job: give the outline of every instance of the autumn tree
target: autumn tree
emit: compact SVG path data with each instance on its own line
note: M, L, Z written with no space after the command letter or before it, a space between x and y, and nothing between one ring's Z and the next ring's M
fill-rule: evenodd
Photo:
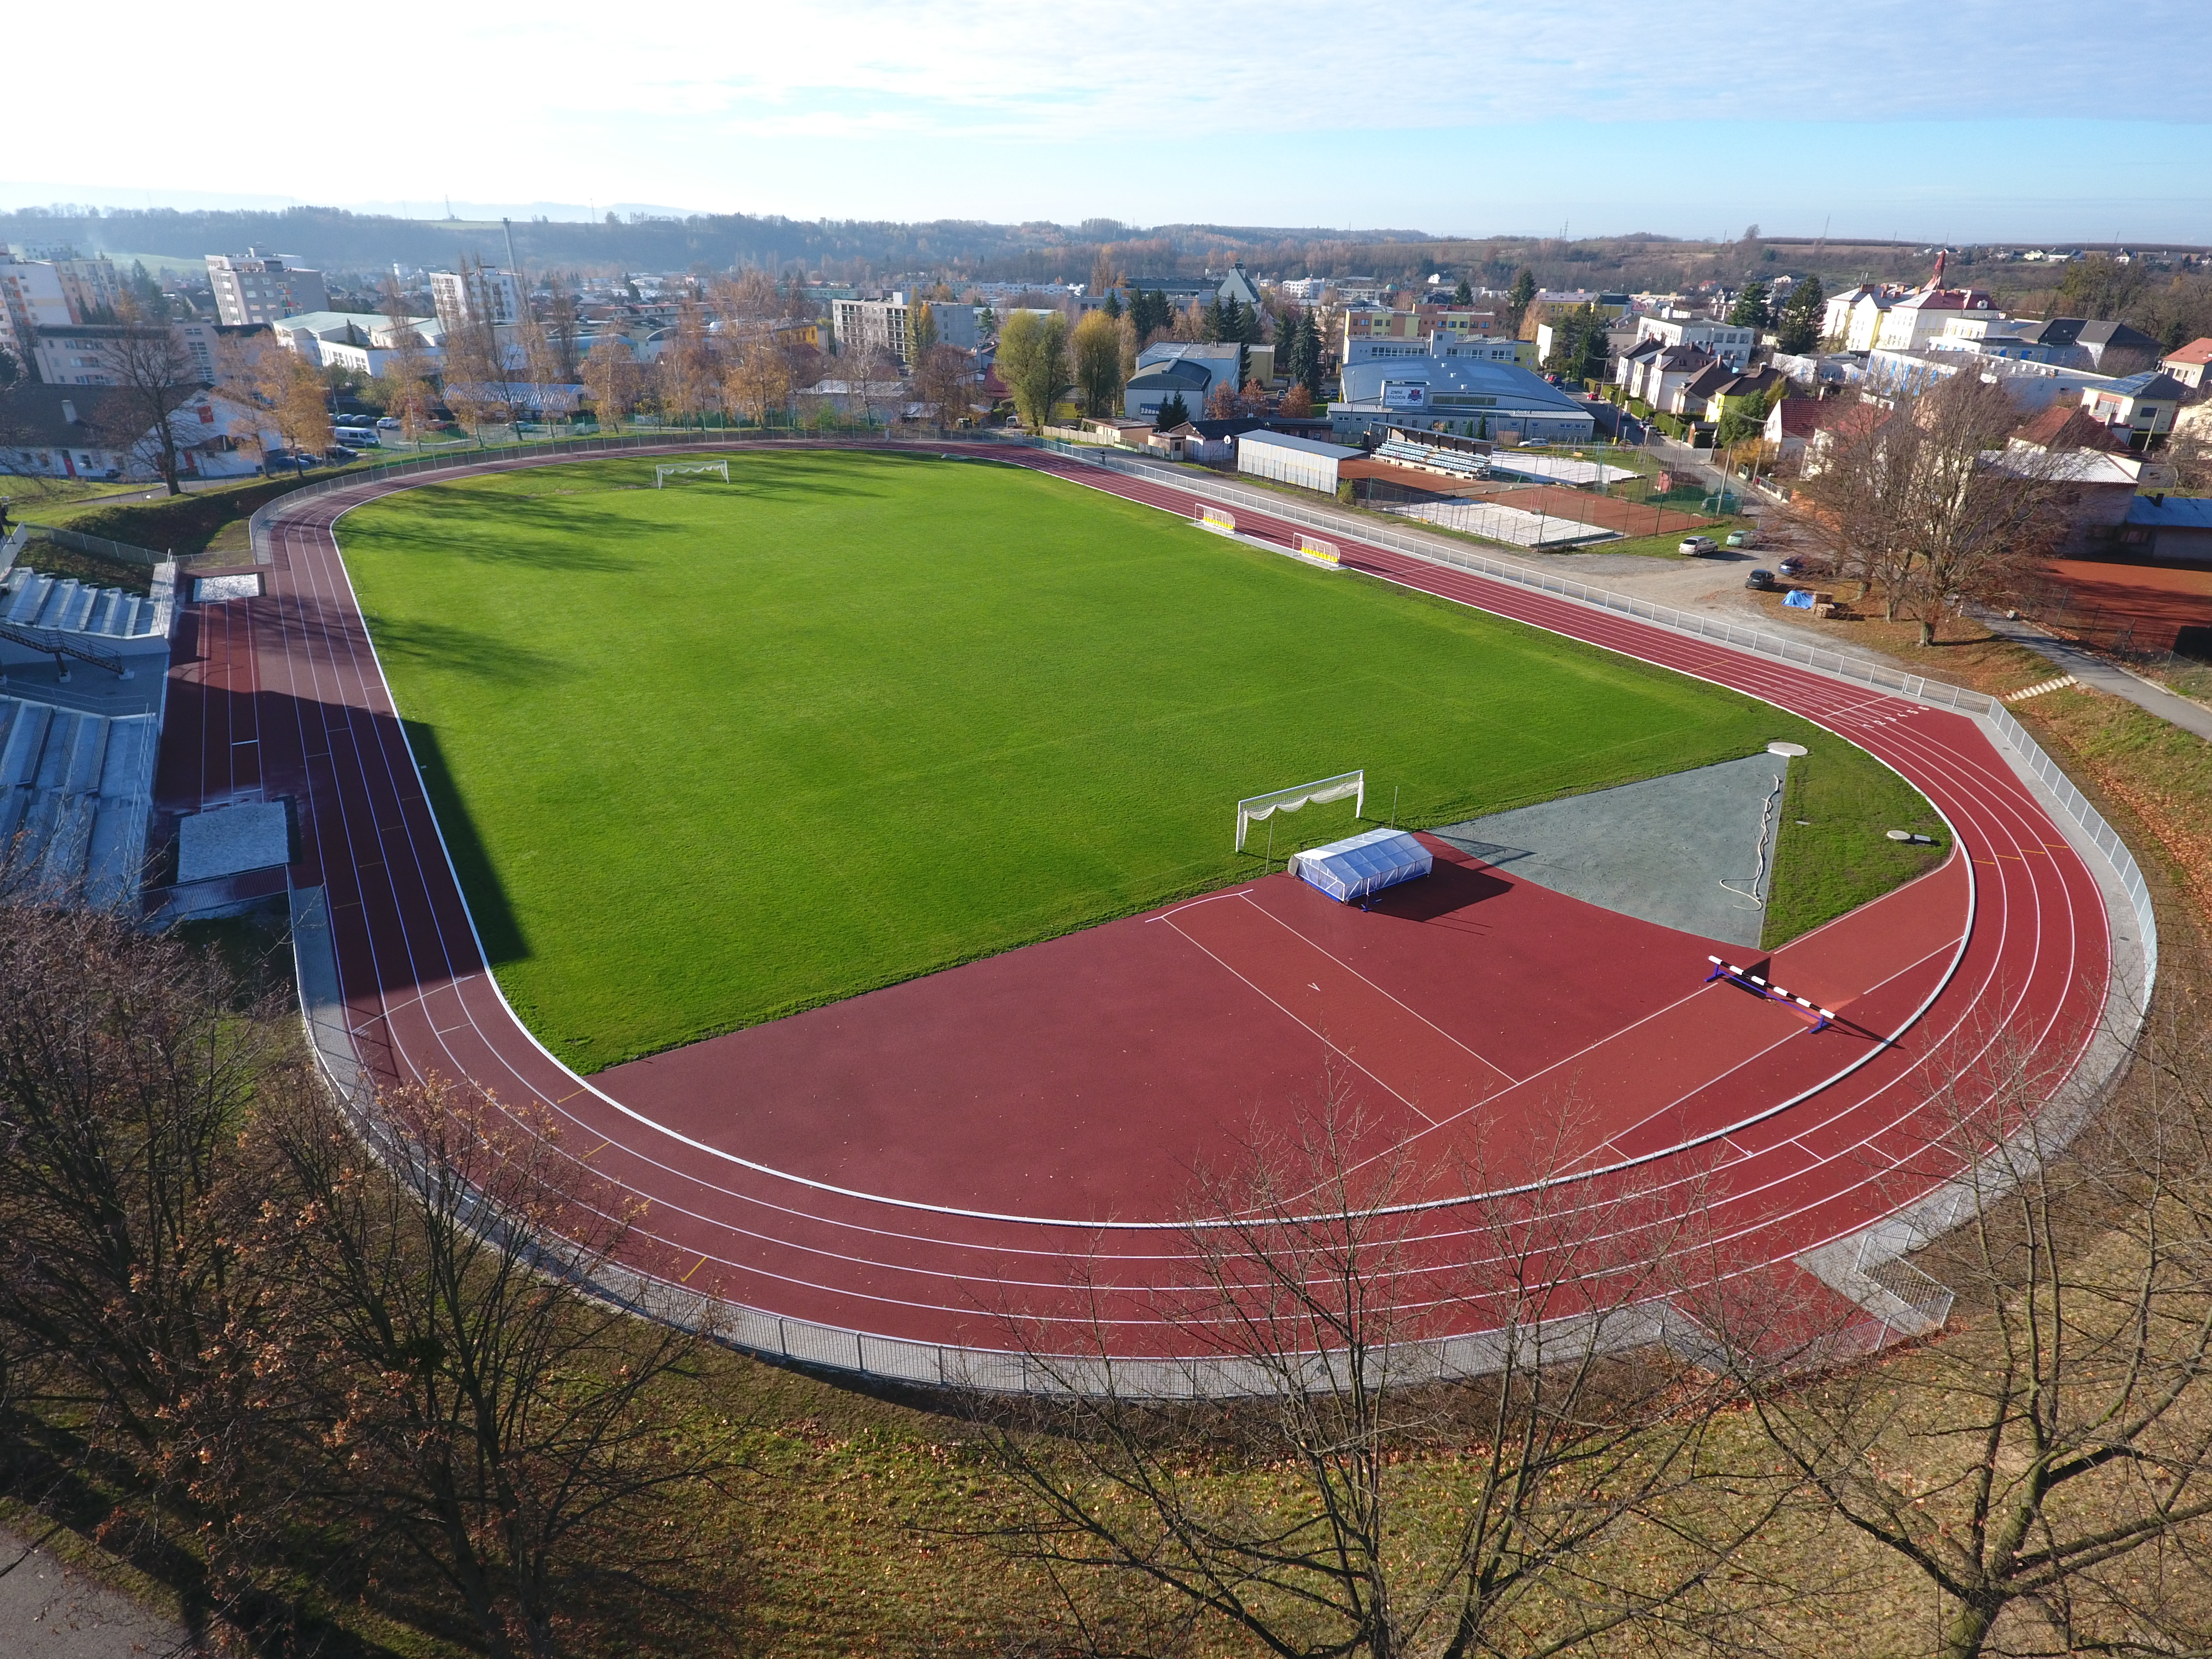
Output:
M1000 379L1007 386L1023 423L1032 433L1050 422L1054 408L1069 381L1067 337L1064 317L1020 309L1009 315L1000 330L996 368Z
M772 411L784 408L793 390L789 364L771 337L759 337L745 342L738 349L725 376L724 394L731 411L750 418L757 425L766 427Z
M709 331L707 310L697 299L687 296L678 301L673 337L666 341L654 367L657 393L664 414L679 424L688 422L703 422L704 413L717 400L721 378L718 346Z
M586 354L580 370L583 382L592 398L597 420L602 427L619 430L636 404L643 377L629 341L611 330L597 338Z
M253 1324L259 1282L241 1246L267 1187L236 1158L235 1139L284 1050L270 1008L247 1007L222 966L169 936L150 938L119 920L32 894L0 906L0 1322L16 1394L40 1396L75 1420L94 1455L118 1459L160 1504L201 1531L207 1601L228 1607L242 1575L241 1462L256 1385L240 1335Z
M416 328L395 281L386 279L381 306L392 343L391 354L385 365L386 411L400 422L401 436L410 444L418 442L429 422L435 399L430 386L431 363L422 336Z
M1094 310L1085 314L1073 333L1073 377L1085 412L1094 416L1110 416L1120 412L1123 384L1121 368L1122 344L1119 323L1102 310Z
M927 302L916 301L910 309L908 332L907 361L909 366L917 365L924 356L939 343L938 327L931 307Z

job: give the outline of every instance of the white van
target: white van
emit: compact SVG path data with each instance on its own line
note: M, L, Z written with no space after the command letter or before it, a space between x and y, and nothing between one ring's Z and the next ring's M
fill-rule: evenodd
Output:
M340 425L333 428L333 437L337 443L353 447L380 447L380 441L374 428L369 426Z

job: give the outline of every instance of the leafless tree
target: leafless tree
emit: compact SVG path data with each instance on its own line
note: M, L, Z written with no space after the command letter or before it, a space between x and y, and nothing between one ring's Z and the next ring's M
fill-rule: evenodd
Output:
M451 1588L494 1659L555 1656L577 1599L614 1593L677 1602L705 1565L697 1539L663 1523L668 1501L731 1466L729 1434L702 1426L696 1337L579 1295L635 1243L635 1207L567 1148L550 1113L512 1109L471 1088L435 1081L382 1095L350 1120L328 1106L263 1120L260 1131L286 1177L283 1200L269 1207L255 1247L289 1296L269 1322L257 1362L317 1402L295 1454L317 1462L325 1503L375 1536L394 1540ZM362 1139L382 1154L383 1167L363 1154Z
M925 406L933 424L941 428L955 426L968 416L974 371L969 356L956 347L940 345L932 348L916 366L915 381L915 398Z
M676 422L702 421L706 410L719 399L721 375L717 343L708 331L707 309L696 300L688 296L679 301L674 337L667 342L655 366L658 396L663 412Z
M1882 591L1888 617L1905 613L1919 622L1921 644L1932 644L1938 623L1960 599L1999 599L2010 593L2021 574L2063 535L2069 496L2069 456L2008 445L2020 424L2018 411L2002 388L1963 372L1928 388L1887 400L1865 399L1824 429L1796 488L1791 515L1811 538L1828 550L1843 572Z
M122 299L118 325L103 339L99 355L110 386L100 400L102 422L120 434L128 434L133 454L157 472L172 496L181 493L182 446L173 417L203 387L198 370L182 340L165 319L147 316L139 310L134 295Z
M412 325L413 320L395 281L386 280L382 307L391 331L392 355L386 362L387 410L400 423L401 436L410 443L417 442L428 426L435 398L430 386L430 361L421 334Z
M1028 1504L1000 1534L1016 1552L1095 1582L1133 1578L1155 1588L1160 1622L1225 1625L1281 1656L1550 1655L1640 1629L1688 1634L1714 1613L1717 1565L1771 1513L1776 1493L1749 1492L1711 1530L1691 1521L1685 1498L1715 1474L1705 1446L1719 1388L1657 1347L1670 1254L1694 1255L1701 1202L1641 1187L1543 1180L1510 1197L1467 1200L1440 1228L1420 1149L1368 1131L1336 1091L1287 1139L1255 1132L1247 1164L1226 1178L1202 1177L1184 1239L1186 1275L1151 1308L1198 1366L1219 1364L1242 1377L1245 1397L1218 1405L1163 1403L1144 1370L1111 1358L1115 1293L1091 1290L1091 1328L1079 1339L1053 1322L1014 1326L1028 1365L1058 1390L991 1426L988 1438ZM1576 1134L1564 1123L1550 1140L1499 1163L1562 1176L1577 1151ZM1436 1340L1461 1326L1489 1334L1454 1351ZM1477 1171L1459 1170L1459 1190L1486 1190Z
M2080 1101L2046 1104L2060 1079L2030 1043L2009 1033L1929 1069L1929 1127L1912 1173L1954 1170L1963 1224L1918 1258L1960 1297L1954 1331L1922 1350L1885 1359L1848 1359L1849 1336L1803 1310L1735 1312L1718 1321L1772 1450L1834 1520L1878 1547L1933 1593L1932 1650L1950 1659L1996 1653L2203 1654L2212 1642L2212 1052L2198 1007L2162 1011L2117 1103L2081 1124ZM1846 1360L1817 1378L1804 1373L1807 1355Z
M872 427L886 412L895 420L905 390L900 361L888 345L872 339L857 343L842 356L848 388L848 407L856 407L864 424Z

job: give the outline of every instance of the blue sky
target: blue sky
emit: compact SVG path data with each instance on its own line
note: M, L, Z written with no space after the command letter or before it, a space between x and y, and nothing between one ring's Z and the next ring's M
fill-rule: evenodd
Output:
M46 6L9 26L10 56L37 70L11 78L9 142L0 152L0 207L68 198L124 205L306 201L441 212L444 202L580 216L614 204L835 217L1040 219L1416 228L1443 234L1652 232L1694 236L1817 233L1934 240L2212 241L2212 0L2144 0L2111 9L2067 0L1869 0L1826 9L1714 0L1662 9L1621 0L1448 0L1407 9L1283 0L1265 9L1211 9L1137 0L1053 9L1030 0L763 5L659 14L650 38L623 30L618 9L561 1L381 29L373 10L325 28L174 29L174 9L130 0L87 40L77 13Z

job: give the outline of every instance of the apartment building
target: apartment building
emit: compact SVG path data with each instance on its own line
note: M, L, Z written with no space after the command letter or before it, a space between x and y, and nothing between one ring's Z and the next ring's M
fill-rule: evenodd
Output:
M429 274L434 307L443 328L449 333L470 325L490 324L495 330L520 323L526 314L522 283L515 272L471 264L461 272L435 271ZM328 312L327 301L320 305L298 307L299 313Z
M264 254L250 246L243 256L208 255L207 264L221 323L234 326L271 324L286 316L329 309L329 297L322 272L302 266L295 255Z
M972 350L977 343L975 307L952 302L933 304L911 298L903 291L894 291L884 300L840 299L833 301L833 339L839 353L871 346L887 349L909 368L912 364L911 331L915 313L927 305L939 343Z

